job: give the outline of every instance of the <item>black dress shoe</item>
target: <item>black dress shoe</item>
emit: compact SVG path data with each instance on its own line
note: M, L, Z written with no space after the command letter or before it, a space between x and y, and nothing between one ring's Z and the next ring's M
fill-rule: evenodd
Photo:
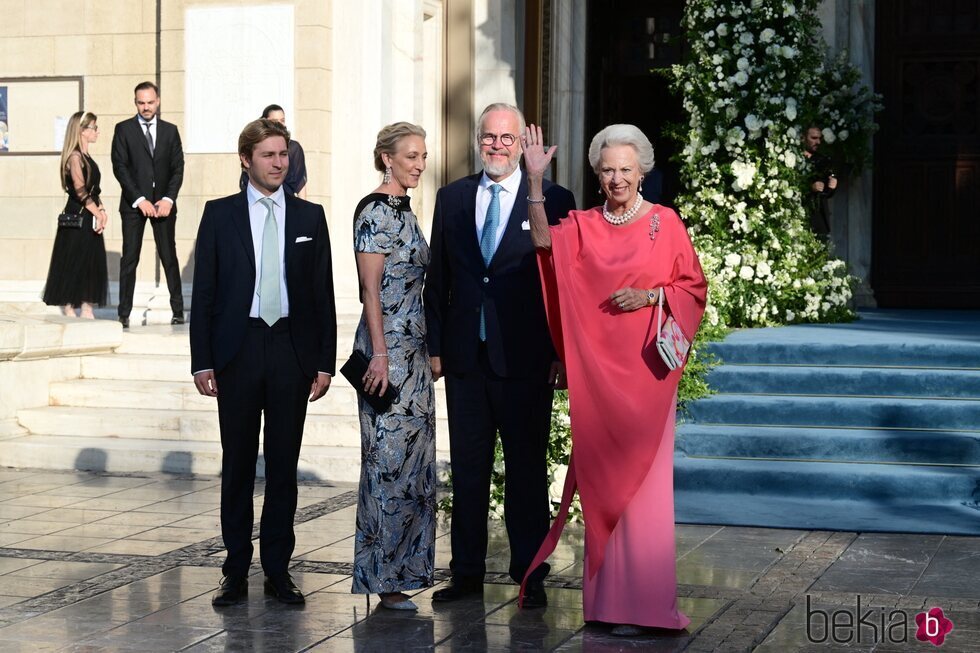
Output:
M483 585L482 578L453 578L448 586L433 593L432 598L432 602L450 602L469 597L482 596L483 592Z
M174 314L171 321L171 325L181 325L185 323L185 320L182 314Z
M220 584L219 588L214 594L212 598L212 606L229 606L241 602L247 598L248 588L247 578L235 576L224 576Z
M264 588L265 594L275 597L282 603L291 604L305 604L305 597L292 580L288 573L283 575L271 577L267 576L264 583Z
M128 316L124 317L120 316L119 318L119 322L121 323L123 329L128 329L130 326L130 321Z
M542 581L528 582L525 590L522 607L526 609L542 608L547 606L547 597Z

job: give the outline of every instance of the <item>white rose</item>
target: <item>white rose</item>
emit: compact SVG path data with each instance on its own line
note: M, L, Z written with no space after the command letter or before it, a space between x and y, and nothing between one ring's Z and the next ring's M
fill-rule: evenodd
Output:
M760 278L768 276L771 274L771 269L768 263L764 261L757 263L756 269L756 273Z
M783 112L789 120L796 120L796 104L787 104L786 108Z
M786 151L784 155L784 161L787 166L791 168L795 168L797 163L797 159L795 154L791 151Z
M723 59L720 55L716 54L712 56L712 63L717 66L717 65L721 65L723 63Z
M719 36L726 36L728 33L728 27L726 23L722 23L717 26L716 31Z
M747 83L749 78L745 71L740 71L735 74L733 78L734 82L740 86L744 86Z
M828 128L824 128L821 132L824 142L831 143L835 142L836 138L835 134L832 130Z
M758 117L753 114L746 115L744 122L746 127L751 131L755 131L761 129L762 125L762 121Z
M757 9L761 8L763 4L763 0L751 0L751 8L753 9Z
M791 17L796 15L796 10L794 5L790 3L785 3L784 6L784 14L783 12L784 17Z
M747 265L745 265L740 268L739 275L743 280L748 280L752 279L754 275L754 271L752 267Z
M847 139L849 135L849 131L845 129L841 130L838 134L838 138L843 141Z
M739 36L739 40L742 44L747 45L751 45L754 41L754 35L750 32L746 31Z
M797 53L795 49L788 45L782 47L781 52L782 56L788 59L792 59Z
M733 269L741 263L741 256L736 253L730 253L725 256L724 260L726 266Z
M796 317L795 313L791 310L787 309L786 314L786 318L785 318L787 322L791 322L796 319L794 318Z
M771 42L775 35L775 31L771 28L765 28L760 34L760 42L767 43Z
M563 490L568 469L566 465L557 465L552 475L552 481L549 487L549 495L553 503L557 503L561 501Z
M748 58L742 57L737 60L736 66L737 65L738 70L742 70L744 71L749 69L749 63Z

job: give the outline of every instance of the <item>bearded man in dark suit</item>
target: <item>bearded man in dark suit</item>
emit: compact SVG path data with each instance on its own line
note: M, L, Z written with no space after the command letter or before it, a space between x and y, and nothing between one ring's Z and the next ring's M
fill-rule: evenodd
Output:
M506 470L505 518L511 551L510 576L519 584L549 528L547 454L553 393L562 373L548 331L535 251L530 238L527 179L519 167L525 121L518 107L500 103L488 106L479 119L476 137L484 170L440 188L436 197L430 243L431 255L424 294L427 323L427 339L434 377L445 376L453 485L451 585L433 593L433 601L451 601L482 592L485 567L490 480L496 437L500 434ZM576 207L573 195L565 188L546 182L544 189L548 219L554 224ZM529 579L523 607L543 607L547 602L542 581L549 567L542 564Z
M239 139L239 157L250 181L242 192L206 203L197 238L190 331L192 367L196 388L202 395L217 397L222 453L221 528L227 555L223 568L224 577L211 602L218 607L236 603L247 597L247 578L252 555L253 495L260 421L264 415L265 496L260 525L260 555L265 577L265 592L288 604L306 602L287 572L295 544L293 523L297 502L297 468L308 402L316 401L328 391L336 362L336 315L328 231L323 208L284 192L282 186L288 167L288 130L278 123L263 118L247 124Z
M183 180L184 160L180 136L176 126L159 118L160 97L158 86L146 80L135 87L135 103L139 114L116 124L111 147L111 159L113 172L121 187L120 208L123 242L120 266L118 316L124 328L129 328L138 265L146 221L151 220L154 238L169 290L172 313L171 324L184 324L184 313L180 269L175 243L176 201Z

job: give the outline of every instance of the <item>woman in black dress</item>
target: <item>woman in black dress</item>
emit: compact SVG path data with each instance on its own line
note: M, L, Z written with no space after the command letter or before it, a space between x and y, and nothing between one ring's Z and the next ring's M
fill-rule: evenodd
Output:
M98 166L88 153L89 145L98 139L97 117L93 113L80 111L72 115L67 126L61 160L60 181L69 197L63 211L67 214L82 214L82 224L80 228L59 225L55 239L43 299L47 305L63 307L64 315L76 317L75 309L80 309L80 317L94 319L93 307L106 305L108 296L107 264L103 233L108 217L99 197L101 176Z

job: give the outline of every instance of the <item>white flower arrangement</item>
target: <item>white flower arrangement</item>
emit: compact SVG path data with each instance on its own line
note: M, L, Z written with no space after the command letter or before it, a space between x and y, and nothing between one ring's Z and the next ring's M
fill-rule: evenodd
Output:
M823 68L815 0L688 0L685 17L691 56L685 65L675 67L676 87L684 90L683 104L689 116L682 156L682 176L688 191L677 200L709 279L708 311L713 325L745 327L804 321L833 321L850 318L851 280L842 262L831 259L828 248L811 234L802 205L801 120L813 115L821 98L810 94L815 77ZM841 141L847 137L833 124L830 139ZM696 38L708 31L713 32L711 39Z

